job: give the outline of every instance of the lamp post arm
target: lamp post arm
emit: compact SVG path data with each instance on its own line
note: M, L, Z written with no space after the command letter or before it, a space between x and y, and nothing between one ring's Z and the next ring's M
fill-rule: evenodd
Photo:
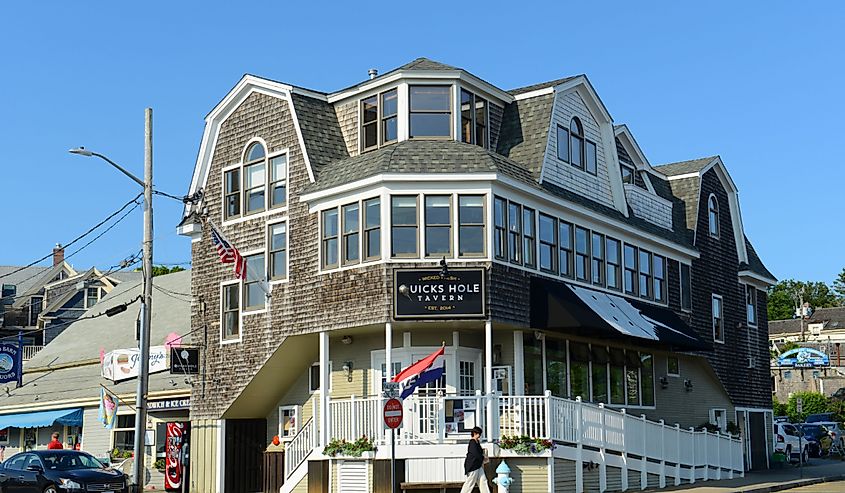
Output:
M98 157L102 159L118 170L125 175L134 181L142 187L146 187L144 181L140 179L104 155L96 152L92 152L91 155Z

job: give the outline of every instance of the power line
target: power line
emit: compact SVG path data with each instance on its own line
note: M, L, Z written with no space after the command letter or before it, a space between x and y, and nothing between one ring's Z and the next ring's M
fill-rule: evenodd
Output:
M133 204L139 205L138 199L144 194L140 193L116 211L114 212L81 235L75 238L69 243L65 244L65 248L69 247L84 238L116 216L128 207ZM51 257L54 253L50 253L26 265L6 274L0 275L0 279L10 276L35 265L38 263ZM26 281L35 277L42 273L40 272L20 282ZM78 249L74 254L78 253Z

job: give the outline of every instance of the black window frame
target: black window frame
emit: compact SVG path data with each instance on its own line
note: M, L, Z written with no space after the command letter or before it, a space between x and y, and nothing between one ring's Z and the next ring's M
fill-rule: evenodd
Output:
M508 208L506 199L494 195L493 215L494 223L494 258L504 260L508 260L508 229L507 210Z
M590 276L592 285L605 286L606 281L605 276L605 264L606 260L605 243L605 235L592 230L590 237L590 242L591 274ZM598 250L596 247L598 243Z
M457 252L459 258L476 258L486 256L486 221L487 217L486 198L485 194L458 194L458 202L457 206L458 218L458 243ZM478 228L481 227L481 250L464 253L464 237L461 232L467 228ZM465 220L463 212L464 207L462 203L464 199L481 199L481 223L476 223Z
M391 258L419 258L420 254L420 204L419 195L398 194L390 196L390 250ZM415 202L414 211L415 224L396 224L394 216L395 201L402 198L413 198ZM415 248L414 252L402 253L396 253L395 245L397 229L413 229L415 233Z
M523 252L522 256L524 265L527 267L536 268L537 263L536 238L536 211L532 208L523 205L522 210L522 234Z
M570 222L562 220L558 220L558 243L559 247L558 256L558 266L560 275L567 278L574 279L574 224ZM566 242L564 242L564 229L568 230L566 237ZM566 262L564 263L561 257L565 257ZM564 265L566 266L564 270Z
M692 298L691 265L683 262L679 262L680 267L679 270L680 294L680 306L682 311L691 312L692 310Z
M589 284L591 280L591 232L589 229L576 225L575 224L574 241L574 277L577 281L581 281ZM579 252L578 240L579 232L584 231L584 244L585 250ZM578 267L579 269L579 263L583 265L583 276L579 276Z
M364 261L369 261L376 260L381 258L381 242L382 238L381 231L381 197L376 197L364 200L363 199L361 208L363 233L362 238L361 254ZM378 213L378 218L374 225L370 226L370 205L375 202L374 206ZM374 243L376 246L376 255L370 255L370 245ZM373 241L372 237L377 231L377 241Z
M622 267L623 263L622 250L622 242L614 238L607 236L605 239L605 263L606 267L605 272L605 284L610 290L621 291L623 290L622 281ZM615 244L616 259L615 263L611 261L609 253L611 250L611 243ZM611 286L610 280L612 270L615 285Z
M427 139L431 140L446 139L454 139L453 118L453 111L454 103L451 85L435 84L413 84L408 86L408 139ZM413 89L420 88L432 88L437 87L442 88L446 88L449 98L449 102L447 106L447 110L413 110ZM449 131L448 135L423 135L415 136L413 130L413 114L448 114L448 125Z
M558 270L559 255L558 250L558 221L556 217L540 212L538 215L538 230L537 234L539 247L537 263L541 271L557 275L559 271ZM546 225L551 227L551 238L547 237L544 233L544 220ZM546 252L549 260L549 265L544 267L544 252Z

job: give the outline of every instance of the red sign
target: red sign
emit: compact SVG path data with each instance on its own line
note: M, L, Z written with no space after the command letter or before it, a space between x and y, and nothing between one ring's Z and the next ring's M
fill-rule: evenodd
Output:
M401 424L403 419L403 414L402 403L397 399L390 399L385 403L384 410L384 421L387 427L394 429L398 428Z
M184 479L183 474L184 461L183 452L187 438L186 423L180 422L166 422L165 467L165 489L170 491L177 490L181 490Z

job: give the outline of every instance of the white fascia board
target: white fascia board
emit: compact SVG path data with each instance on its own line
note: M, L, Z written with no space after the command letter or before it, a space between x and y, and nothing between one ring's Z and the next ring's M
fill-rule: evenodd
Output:
M692 173L688 173L679 175L667 176L667 181L672 181L691 178L700 178L702 173L698 172L690 172Z
M688 260L700 258L698 251L663 238L649 234L634 227L629 224L601 215L590 209L568 201L544 191L533 188L507 177L499 175L496 182L520 193L522 198L535 201L534 206L540 208L542 212L552 212L559 210L578 216L584 224L593 224L612 229L616 236L620 236L622 240L632 239L638 242L647 242L652 249L656 246L663 250L654 253L664 254L668 251L675 255L667 255L678 260Z
M738 272L739 280L744 283L754 285L759 288L766 289L770 286L777 284L777 280L772 278L768 278L752 271L748 270L743 270Z
M652 166L625 123L614 127L614 135L617 137L621 137L620 140L630 155L634 156L638 162L634 162L638 169L648 168L651 171Z
M177 234L185 236L191 236L202 233L202 229L201 225L197 222L191 222L177 227Z
M613 122L611 115L604 104L598 96L594 88L585 75L580 75L571 80L555 86L554 89L559 93L564 93L574 89L578 90L580 95L585 98L585 102L595 110L607 122Z
M555 89L553 86L544 88L519 94L513 97L515 101L523 100L554 93Z
M336 93L330 94L324 99L330 103L340 102L380 88L403 79L433 80L464 81L480 92L489 99L497 99L507 104L514 100L513 96L489 83L462 70L432 71L411 70L399 71L383 78L379 78L361 84L354 88Z
M498 99L502 102L506 103L510 103L515 100L514 96L507 92L465 71L460 71L460 80L474 87L476 92L480 92L489 99L493 98Z
M740 262L748 262L748 257L745 240L744 228L739 200L739 194L735 183L730 176L720 157L717 156L709 165L702 170L702 175L713 168L726 190L730 206L730 210L738 257Z

